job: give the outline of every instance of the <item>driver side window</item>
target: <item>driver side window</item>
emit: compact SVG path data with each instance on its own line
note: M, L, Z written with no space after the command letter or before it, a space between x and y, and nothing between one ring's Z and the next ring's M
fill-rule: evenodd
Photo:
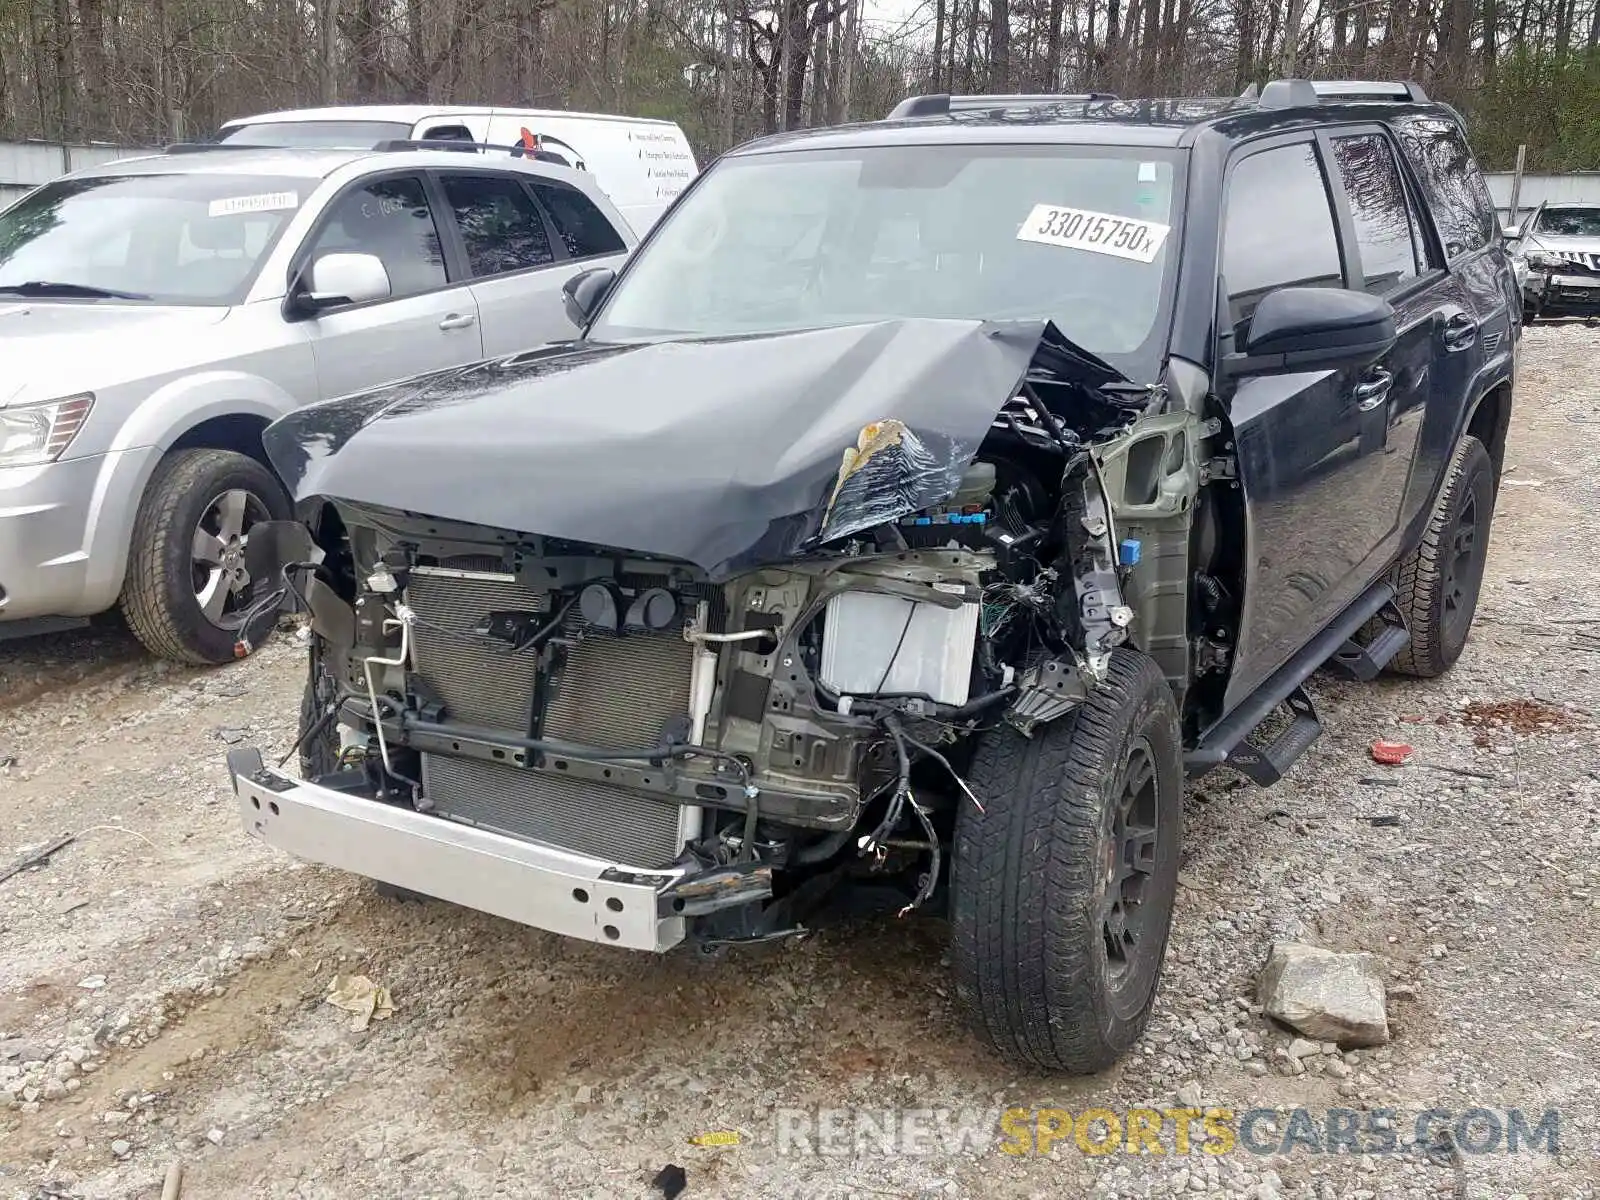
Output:
M1245 157L1232 170L1228 184L1221 260L1235 336L1240 337L1261 298L1282 286L1344 287L1344 281L1333 212L1325 180L1312 143L1304 142L1270 149Z
M316 239L309 261L329 253L359 253L377 256L388 274L393 300L446 286L447 276L439 233L421 180L412 176L377 180L348 193L335 203L331 216Z

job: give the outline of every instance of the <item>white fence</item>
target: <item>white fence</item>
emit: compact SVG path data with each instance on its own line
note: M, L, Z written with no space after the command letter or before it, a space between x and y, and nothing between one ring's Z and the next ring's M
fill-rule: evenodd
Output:
M5 207L36 187L74 170L138 154L144 151L107 145L65 145L43 142L0 143L0 208Z

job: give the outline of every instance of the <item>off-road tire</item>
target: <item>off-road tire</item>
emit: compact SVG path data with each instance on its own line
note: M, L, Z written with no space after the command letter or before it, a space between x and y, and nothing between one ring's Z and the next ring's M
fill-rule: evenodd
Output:
M1486 450L1478 438L1468 435L1458 445L1420 545L1399 563L1396 604L1407 621L1411 641L1387 666L1395 674L1429 678L1444 674L1457 661L1466 643L1480 590L1488 546L1495 496L1493 466ZM1447 598L1452 594L1451 563L1463 514L1470 505L1474 513L1475 552L1468 577L1459 580L1461 591L1459 606L1447 613Z
M134 524L127 571L119 604L130 629L154 656L189 665L215 665L234 660L237 633L213 623L202 611L191 586L193 534L205 507L221 491L238 488L254 495L275 520L289 518L290 501L271 472L251 458L236 452L212 449L191 449L171 452L159 464L142 497Z
M1181 833L1182 771L1179 719L1168 683L1149 656L1122 648L1112 655L1108 675L1076 711L1024 737L1005 726L984 735L967 778L985 811L963 800L956 822L950 916L955 990L977 1032L1005 1058L1027 1067L1080 1074L1105 1069L1129 1049L1143 1032L1157 991L1175 897ZM1102 910L1118 845L1112 831L1130 760L1136 750L1153 766L1155 849L1142 905L1149 905L1147 939L1140 943L1138 968L1118 983L1113 976Z

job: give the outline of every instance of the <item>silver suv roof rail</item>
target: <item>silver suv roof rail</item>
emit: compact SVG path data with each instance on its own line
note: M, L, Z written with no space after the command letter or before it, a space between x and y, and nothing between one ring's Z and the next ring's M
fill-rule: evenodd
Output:
M988 111L1055 106L1059 104L1117 100L1118 96L1112 93L1093 92L1074 94L1015 94L969 95L928 94L909 97L899 103L887 116L887 121L926 117L947 116L955 112Z
M1272 108L1311 107L1327 101L1396 101L1414 103L1428 103L1428 97L1420 85L1413 82L1378 82L1347 80L1315 81L1300 79L1280 79L1269 82L1253 97L1248 88L1241 99L1256 99L1259 107Z

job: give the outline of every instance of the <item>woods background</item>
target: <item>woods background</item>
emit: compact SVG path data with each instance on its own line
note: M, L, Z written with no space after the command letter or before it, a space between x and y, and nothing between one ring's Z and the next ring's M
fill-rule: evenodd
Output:
M1228 94L1278 75L1413 79L1465 111L1484 167L1508 168L1518 143L1528 144L1530 170L1600 169L1600 0L942 0L494 0L0 0L0 137L146 144L210 134L222 120L259 111L327 103L405 101L500 103L661 116L680 122L703 160L737 142L767 131L880 116L911 91L1112 91L1127 96Z

